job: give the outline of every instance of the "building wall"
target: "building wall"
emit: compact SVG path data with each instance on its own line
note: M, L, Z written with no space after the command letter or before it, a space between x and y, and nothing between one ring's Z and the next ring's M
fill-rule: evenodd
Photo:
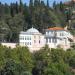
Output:
M1 43L1 45L5 46L9 48L9 47L13 49L14 48L16 48L17 43Z
M27 35L21 34L19 36L19 42L20 46L25 46L32 47L32 35L28 35L27 33Z
M35 34L29 35L31 34L27 34L23 35L25 34L20 34L19 37L19 42L20 46L27 46L30 50L30 52L36 51L41 49L39 48L42 48L45 44L45 40L43 35L41 34ZM28 39L29 38L31 39ZM27 45L27 43L28 43L28 44Z
M46 36L46 43L48 44L50 48L56 48L60 46L62 48L66 49L70 48L70 42L68 38L71 38L71 40L73 36L67 31L61 30L62 31L57 31L47 30L46 33L45 38ZM56 40L56 41L55 42L55 40Z
M31 33L20 34L19 37L19 42L20 46L27 46L30 50L30 52L38 51L39 50L43 47L44 47L46 43L49 47L50 48L58 48L59 46L65 50L69 48L70 48L70 40L68 40L73 38L74 37L70 34L71 33L65 30L55 30L57 31L53 30L46 30L46 31L45 35L43 35L39 33L37 34L38 33L33 34L35 33L31 34Z

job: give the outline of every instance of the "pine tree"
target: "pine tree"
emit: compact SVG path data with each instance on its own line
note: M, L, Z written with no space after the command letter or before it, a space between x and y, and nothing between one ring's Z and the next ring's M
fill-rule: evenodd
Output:
M33 0L30 0L29 7L31 15L32 15L33 9Z
M53 8L56 9L56 1L54 1L53 4Z
M29 5L29 7L33 7L33 0L30 0Z
M4 14L4 6L0 1L0 17L3 18Z
M38 0L40 4L41 1L42 0Z
M38 0L39 5L40 7L41 0Z
M10 15L10 9L9 5L5 3L5 9L4 7L5 10L4 11L6 15Z
M64 7L62 1L60 3L60 11L64 12L63 11Z
M38 0L34 0L34 6L37 7L39 3L39 1Z
M19 9L22 14L23 10L23 5L22 0L20 0L20 7L19 8L21 9Z
M14 17L14 14L13 5L12 2L10 8L11 12L10 12L12 17Z
M47 0L47 7L49 7L49 0Z
M41 1L41 6L45 6L45 5L44 1Z
M16 8L16 12L18 15L19 11L18 4L17 1L15 6Z

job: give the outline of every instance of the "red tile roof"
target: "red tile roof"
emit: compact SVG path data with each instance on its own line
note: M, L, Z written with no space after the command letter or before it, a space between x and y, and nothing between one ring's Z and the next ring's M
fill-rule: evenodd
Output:
M72 3L73 1L75 4L75 0L70 0L66 2L63 3L66 5L68 5Z
M52 28L48 28L48 30L64 30L64 28L58 27L54 27Z

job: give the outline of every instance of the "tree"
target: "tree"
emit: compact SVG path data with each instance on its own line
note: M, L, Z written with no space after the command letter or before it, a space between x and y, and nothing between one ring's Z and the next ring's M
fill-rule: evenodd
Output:
M0 1L0 18L1 20L4 19L4 6Z
M53 5L54 10L56 10L56 0L55 2L54 0Z
M23 12L23 5L22 0L19 0L20 2L19 10L22 14Z
M65 53L62 49L55 49L57 50L53 49L51 51L51 56L52 62L63 62L64 60L63 61L64 58L64 54L65 56L64 52Z
M10 61L7 61L4 67L1 71L1 75L31 75L30 72L28 72L26 71L24 66L22 66L24 65L20 63L16 63L12 60L8 60Z
M12 55L11 58L17 63L21 63L25 66L25 70L31 72L31 71L33 67L33 61L32 54L30 53L28 48L26 47L18 47L12 51Z
M16 12L17 15L19 12L19 7L17 1L15 6Z
M11 8L11 15L13 18L15 14L14 11L13 4L11 2L10 10Z
M60 11L62 11L63 13L64 7L64 6L61 0L60 2Z
M66 58L65 53L66 52L60 49L49 49L47 45L44 47L39 51L34 53L34 57L36 61L35 60L35 65L32 71L32 74L35 75L73 75L73 74L70 69L70 66L66 63L64 61L65 56ZM74 62L73 61L73 63L74 63Z
M75 55L70 59L69 64L72 68L75 68Z
M49 0L47 0L47 6L49 9Z
M7 6L9 5L5 3L5 8L4 6L5 9L4 10L6 15L10 15L10 6Z
M37 7L38 5L38 0L34 0L34 7Z
M29 5L29 7L33 7L33 0L30 0Z

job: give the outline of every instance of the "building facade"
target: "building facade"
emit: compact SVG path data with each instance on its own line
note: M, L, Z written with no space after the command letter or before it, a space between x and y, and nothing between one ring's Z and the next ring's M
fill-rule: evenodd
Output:
M45 36L46 40L46 44L48 44L50 48L56 48L60 47L65 49L65 50L71 47L70 46L71 41L73 41L73 37L68 30L66 30L63 28L58 27L54 27L52 28L48 28L46 31Z
M70 48L70 44L72 40L73 42L73 37L68 30L65 29L60 27L55 27L46 29L44 36L43 34L42 34L36 29L32 27L33 28L31 28L25 32L21 31L19 35L19 45L22 46L27 46L30 50L30 52L36 51L41 49L40 48L44 47L46 44L50 47L48 48L56 48L60 47L66 50L66 49Z
M45 42L44 35L43 35L36 29L32 27L33 28L31 28L25 32L21 31L23 32L20 32L19 38L19 42L20 46L27 46L30 50L30 52L36 51L41 49L39 48L42 48L45 44Z

